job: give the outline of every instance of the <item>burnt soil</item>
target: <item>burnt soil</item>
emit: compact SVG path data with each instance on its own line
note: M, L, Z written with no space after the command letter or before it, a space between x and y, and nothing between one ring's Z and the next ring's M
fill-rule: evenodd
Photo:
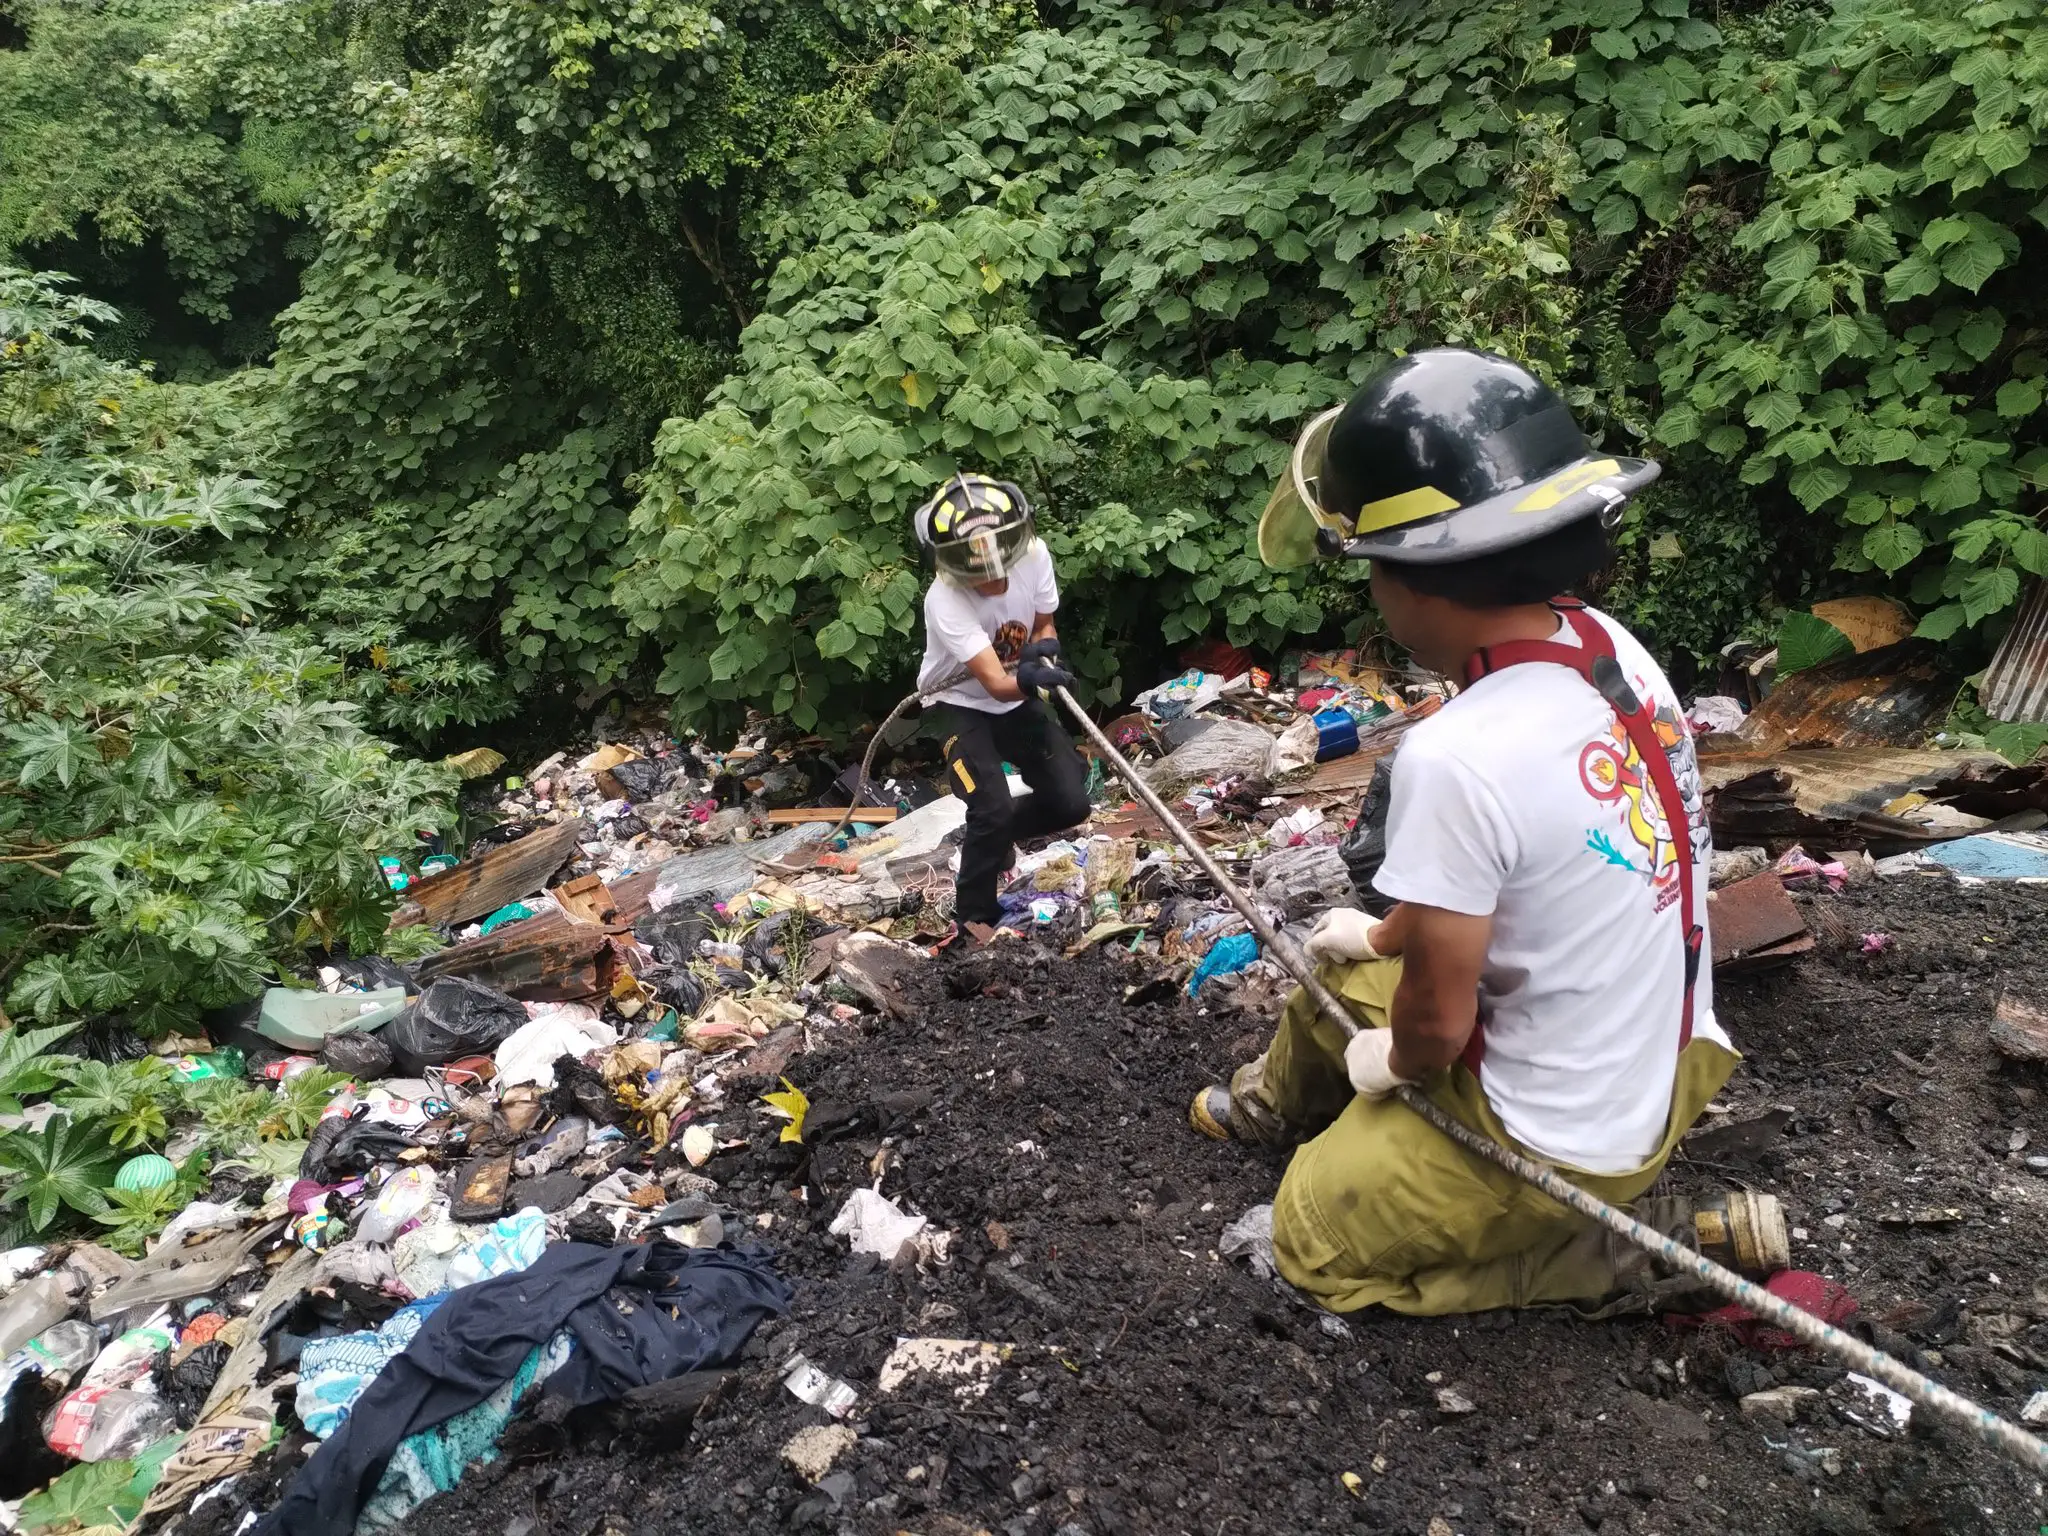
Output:
M743 1111L752 1145L711 1162L728 1206L754 1220L800 1290L792 1316L763 1330L693 1422L640 1410L513 1427L504 1456L406 1522L416 1536L640 1536L783 1531L1022 1533L1379 1531L1471 1536L1497 1532L2033 1533L2048 1520L2038 1481L1946 1429L1882 1435L1835 1368L1646 1319L1590 1324L1551 1312L1414 1320L1360 1313L1340 1335L1215 1249L1222 1226L1272 1193L1283 1159L1199 1140L1183 1121L1191 1093L1264 1044L1271 1002L1204 1010L1155 985L1139 961L1100 951L1074 961L1011 944L939 959L915 980L910 1020L863 1017L788 1067L813 1104L808 1147L786 1145ZM1703 1131L1780 1112L1783 1129L1760 1150L1711 1146L1673 1166L1676 1187L1742 1182L1780 1194L1800 1231L1793 1257L1851 1287L1864 1332L2009 1417L2048 1382L2048 1181L2023 1161L2048 1149L2043 1073L1999 1060L1985 1040L1995 990L2048 977L2048 897L1914 878L1802 899L1820 947L1780 972L1719 984L1719 1013L1749 1057ZM953 1233L949 1263L891 1271L824 1230L846 1194L881 1169L883 1191ZM803 1483L779 1455L796 1430L833 1422L782 1386L777 1367L796 1350L861 1392L848 1423L860 1437L822 1488ZM900 1335L990 1340L1015 1347L978 1399L928 1375L881 1396L876 1373ZM1735 1398L1776 1383L1822 1387L1793 1426L1744 1421ZM1477 1411L1446 1417L1439 1388L1460 1392ZM1884 1224L1953 1207L1953 1225ZM1882 931L1891 947L1866 957L1861 936Z

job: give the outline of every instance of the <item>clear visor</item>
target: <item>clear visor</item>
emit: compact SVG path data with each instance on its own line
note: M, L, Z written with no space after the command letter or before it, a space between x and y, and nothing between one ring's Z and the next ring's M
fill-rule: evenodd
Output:
M974 529L957 539L938 544L933 552L939 574L958 585L976 585L1005 579L1035 541L1034 520L1028 515L998 525Z
M1312 564L1320 555L1316 540L1317 529L1326 527L1345 539L1352 532L1341 519L1324 511L1317 494L1330 432L1342 409L1341 405L1321 413L1304 428L1294 444L1286 474L1269 497L1258 527L1258 551L1263 564L1274 569L1293 569Z

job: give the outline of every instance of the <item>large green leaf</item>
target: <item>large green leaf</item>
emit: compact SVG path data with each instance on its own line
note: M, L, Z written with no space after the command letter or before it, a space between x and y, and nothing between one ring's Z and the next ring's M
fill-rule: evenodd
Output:
M1852 652L1854 647L1848 636L1831 624L1811 613L1802 611L1788 611L1781 622L1777 642L1777 674L1785 676L1811 668L1835 657Z
M53 1116L42 1131L16 1130L0 1135L0 1209L22 1210L32 1232L48 1230L64 1208L92 1217L107 1209L103 1188L110 1183L120 1155L103 1133L82 1126L64 1114Z

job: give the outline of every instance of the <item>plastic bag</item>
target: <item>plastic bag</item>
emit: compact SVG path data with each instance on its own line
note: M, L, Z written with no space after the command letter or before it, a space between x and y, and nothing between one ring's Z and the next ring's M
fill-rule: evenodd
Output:
M435 1197L438 1183L432 1169L415 1166L396 1173L382 1185L374 1199L357 1217L354 1235L368 1242L383 1244L391 1242L406 1225L425 1211Z
M460 977L445 977L432 982L414 1003L381 1032L397 1067L408 1075L418 1076L428 1066L441 1065L464 1056L491 1053L528 1020L522 1004L487 985Z
M1362 908L1373 916L1385 918L1394 903L1374 888L1373 881L1385 860L1387 817L1391 802L1393 757L1390 753L1375 765L1374 773L1353 828L1338 848Z
M366 1172L380 1161L391 1161L414 1144L406 1133L397 1127L372 1119L369 1105L359 1105L345 1118L324 1119L314 1129L300 1164L300 1178L336 1186L353 1174Z
M84 1386L128 1386L147 1378L152 1372L158 1360L169 1353L176 1341L165 1316L161 1315L150 1323L130 1330L111 1341L88 1368L83 1379Z
M556 1084L556 1064L562 1057L581 1059L617 1043L618 1032L588 1009L571 1004L557 1006L539 1014L507 1037L494 1056L499 1089L528 1083L551 1090Z
M180 1428L189 1428L196 1420L232 1351L232 1347L225 1342L211 1341L197 1346L181 1360L159 1372L159 1395L171 1407Z
M711 936L714 925L721 921L713 903L708 899L681 901L661 911L648 913L635 924L635 936L666 966L685 968L698 957L698 945Z
M656 796L669 775L669 765L663 762L645 759L636 759L612 765L608 771L624 795L631 801L643 802Z
M322 1061L332 1069L362 1080L374 1080L390 1075L394 1065L392 1048L378 1035L351 1030L330 1036L321 1050Z
M1255 934L1239 933L1219 939L1210 949L1191 976L1187 990L1190 997L1196 996L1206 982L1219 976L1233 974L1250 966L1259 957L1259 944Z
M894 1262L906 1244L914 1243L927 1225L927 1217L906 1213L893 1201L871 1188L861 1187L851 1192L829 1229L832 1234L848 1237L854 1252L875 1254L885 1262Z
M113 1386L86 1386L71 1393L58 1403L43 1424L46 1442L61 1455L87 1462L130 1458L178 1428L171 1407L156 1395Z
M361 957L344 957L333 959L330 964L342 982L358 990L366 992L395 987L402 988L409 994L418 991L417 984L404 967L384 956L373 955Z
M35 1374L61 1388L68 1386L94 1360L100 1349L99 1333L89 1323L73 1320L58 1323L0 1362L0 1402L24 1374Z

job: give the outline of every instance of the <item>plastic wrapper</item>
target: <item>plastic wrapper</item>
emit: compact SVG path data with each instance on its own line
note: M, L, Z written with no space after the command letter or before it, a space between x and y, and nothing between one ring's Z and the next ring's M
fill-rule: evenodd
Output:
M44 1422L44 1436L51 1449L74 1460L89 1462L132 1458L178 1428L173 1408L156 1395L116 1386L85 1386L62 1398Z
M489 1054L528 1021L523 1005L493 988L462 977L444 977L431 983L415 1003L384 1028L381 1036L391 1050L396 1067L410 1076L468 1055Z
M107 1344L87 1370L83 1379L84 1386L127 1386L146 1379L155 1368L157 1361L169 1353L176 1341L166 1316L161 1316L146 1325L128 1330Z
M404 1169L385 1181L367 1208L357 1215L354 1235L370 1243L389 1244L407 1224L421 1215L431 1205L437 1190L436 1177L431 1169L416 1166Z
M65 1276L45 1273L14 1289L0 1305L0 1352L10 1354L67 1317L71 1309L75 1287L66 1284Z

